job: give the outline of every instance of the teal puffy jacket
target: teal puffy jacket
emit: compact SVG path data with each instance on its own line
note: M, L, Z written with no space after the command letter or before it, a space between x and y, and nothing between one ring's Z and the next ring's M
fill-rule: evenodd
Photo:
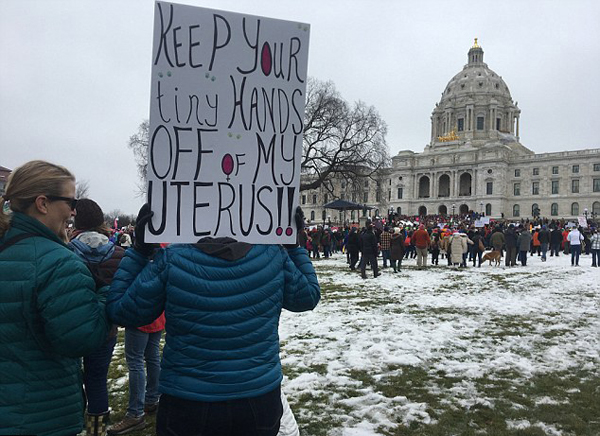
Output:
M195 246L176 244L159 251L152 263L133 249L128 249L113 280L107 302L108 317L115 323L132 327L149 324L165 310L166 326L166 339L161 366L160 392L192 401L221 401L259 396L277 388L283 380L279 352L278 326L281 308L298 312L314 309L320 298L320 290L315 271L305 249L299 248L287 250L278 245L254 245L246 252L234 259L227 259L206 253Z
M84 263L42 223L24 214L15 213L12 217L10 230L0 239L0 245L18 235L24 233L37 235L17 242L0 253L0 435L15 435L34 434L42 436L61 436L81 432L83 425L83 405L80 357L89 353L100 346L106 338L109 326L105 311L105 297L96 292L94 281Z

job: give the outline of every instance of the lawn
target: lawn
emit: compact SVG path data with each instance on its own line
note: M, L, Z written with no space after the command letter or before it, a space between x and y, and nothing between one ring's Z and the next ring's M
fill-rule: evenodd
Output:
M380 277L364 280L346 267L344 255L339 254L328 260L315 261L322 289L322 301L313 312L296 314L284 311L280 325L281 355L284 372L283 387L304 436L437 435L541 436L546 435L600 436L600 317L600 270L589 267L591 257L582 257L580 268L572 268L566 256L550 258L544 264L537 256L531 257L527 267L497 268L486 265L481 268L455 269L440 265L419 270L410 259L398 274L386 269ZM127 402L127 374L121 335L110 370L110 391L114 422L123 416ZM132 435L153 435L154 418L150 417L147 429Z

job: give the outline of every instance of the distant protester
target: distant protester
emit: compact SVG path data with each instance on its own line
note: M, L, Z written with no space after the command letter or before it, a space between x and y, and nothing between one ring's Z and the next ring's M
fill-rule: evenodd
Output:
M103 211L97 203L90 199L80 199L77 204L72 239L69 246L85 263L95 279L97 288L110 285L124 253L125 250L109 241L110 230L105 223ZM86 430L88 436L105 436L108 425L109 409L107 378L109 366L117 338L117 326L113 325L105 342L98 349L83 357L83 379L87 401L86 420Z

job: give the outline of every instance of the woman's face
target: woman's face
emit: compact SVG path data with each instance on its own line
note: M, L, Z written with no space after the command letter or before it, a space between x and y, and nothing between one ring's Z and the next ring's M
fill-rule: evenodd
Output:
M66 232L67 222L77 213L71 209L71 205L69 201L61 199L47 199L46 204L47 213L43 221L45 225L57 235L61 240L66 241L67 237ZM63 186L63 190L60 196L66 198L72 199L75 198L76 187L74 181L68 181Z

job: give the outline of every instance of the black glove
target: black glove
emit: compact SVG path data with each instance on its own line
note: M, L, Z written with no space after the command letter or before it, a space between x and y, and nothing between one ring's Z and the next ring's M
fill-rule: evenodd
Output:
M153 252L155 247L154 244L145 243L145 228L150 221L154 214L150 209L149 203L145 203L141 208L139 212L136 220L134 249L144 256L150 256Z
M300 232L304 230L305 218L302 208L299 206L297 206L296 211L294 217L294 221L296 226L297 234L296 243L292 244L283 244L283 245L286 249L290 249L295 248L299 246L298 240L298 236Z

